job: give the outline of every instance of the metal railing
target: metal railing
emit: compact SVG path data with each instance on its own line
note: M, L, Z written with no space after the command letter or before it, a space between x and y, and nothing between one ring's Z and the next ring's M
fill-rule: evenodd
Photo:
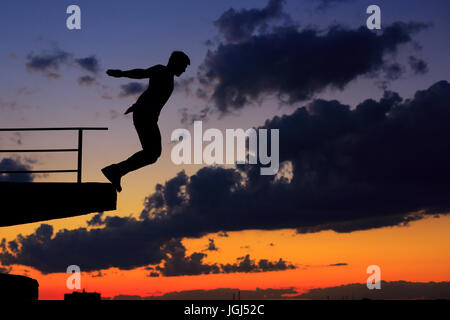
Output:
M32 152L77 152L78 157L77 164L77 169L59 170L28 170L0 171L0 175L2 173L58 173L77 172L77 183L81 183L82 171L82 157L83 135L83 131L88 130L108 130L108 127L63 127L61 128L0 128L0 131L65 131L70 130L74 131L78 131L78 148L74 149L0 149L0 153Z

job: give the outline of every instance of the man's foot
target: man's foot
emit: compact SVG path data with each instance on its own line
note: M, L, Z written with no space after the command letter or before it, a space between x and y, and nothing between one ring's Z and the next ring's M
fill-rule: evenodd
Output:
M118 192L121 192L122 188L121 187L121 176L119 172L116 164L114 164L101 169L101 170L105 176L111 183Z

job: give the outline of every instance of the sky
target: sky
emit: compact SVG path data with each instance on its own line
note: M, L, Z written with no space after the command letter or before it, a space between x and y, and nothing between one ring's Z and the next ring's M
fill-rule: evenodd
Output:
M309 290L366 282L368 265L380 266L382 280L398 285L400 281L419 283L450 281L449 186L448 121L450 117L450 43L446 41L450 27L448 1L376 1L381 10L381 30L368 30L366 8L375 2L354 0L166 1L39 1L2 1L0 13L0 34L4 44L0 49L0 127L108 127L108 131L85 132L83 150L83 182L108 182L99 169L125 159L141 148L131 117L123 114L146 88L148 80L107 77L106 69L148 68L157 64L166 65L171 51L183 50L192 60L184 75L175 79L175 89L159 118L163 151L157 163L124 176L116 210L63 219L0 228L0 271L27 275L40 281L40 299L64 299L68 265L79 265L82 272L82 287L106 297L169 297L174 293L212 290L239 289L253 294L257 288L278 290L277 297L301 295ZM260 176L260 164L226 165L187 164L175 165L171 158L171 133L179 127L192 131L194 120L201 120L204 129L279 129L280 172L272 176ZM0 149L76 147L76 132L0 132ZM77 165L74 154L0 154L0 169L71 169ZM0 175L0 181L76 182L75 174ZM66 8L73 3L81 8L81 30L68 30Z

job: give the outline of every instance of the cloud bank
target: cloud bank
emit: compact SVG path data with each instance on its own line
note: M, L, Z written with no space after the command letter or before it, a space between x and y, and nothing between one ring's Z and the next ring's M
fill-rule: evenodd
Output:
M91 85L95 79L94 77L101 71L100 63L97 57L93 55L83 58L74 58L73 54L57 48L38 54L31 53L27 56L26 69L30 72L35 72L40 73L50 79L57 79L61 78L60 68L64 66L67 67L77 67L83 71L88 72L90 75L85 75L78 78L78 83L81 85Z
M398 22L384 28L382 34L378 35L363 27L353 30L335 26L324 32L313 29L298 30L294 27L275 28L271 33L253 36L248 40L237 43L221 43L216 50L208 52L200 68L199 79L211 93L209 97L222 114L244 108L252 104L261 102L268 95L275 95L281 103L291 105L310 99L327 88L336 88L342 91L347 84L361 76L367 76L382 72L386 73L386 77L391 80L402 71L397 64L390 64L387 58L388 54L395 54L401 45L411 42L414 34L424 29L426 25L418 23L402 23ZM414 61L415 70L419 69L416 61Z
M384 27L379 33L369 30L364 26L354 29L350 29L337 24L323 30L313 27L299 28L283 10L283 1L270 0L264 9L230 9L222 14L214 23L221 37L216 47L208 51L204 60L199 68L198 79L200 86L198 96L210 101L222 115L262 102L267 96L275 96L281 104L292 105L312 99L316 95L329 88L342 90L351 82L361 77L383 78L387 81L397 80L404 72L406 67L396 62L392 59L402 46L413 43L414 35L427 28L427 24L416 22L396 22ZM426 62L412 56L409 60L409 65L416 75L427 72ZM321 1L319 6L323 9L342 1ZM280 20L284 23L273 24Z
M212 233L253 229L268 230L294 228L300 233L325 231L346 232L401 225L431 216L450 212L450 166L449 133L450 113L450 83L441 80L425 90L417 91L413 98L404 100L396 93L388 92L378 101L367 99L353 108L336 101L316 100L288 115L267 120L263 127L280 129L280 161L290 168L285 176L261 176L258 165L240 165L236 168L204 167L190 177L183 170L163 185L157 184L155 192L147 197L139 219L127 217L97 217L88 223L101 227L94 229L61 230L55 234L51 226L42 224L30 237L19 236L11 245L4 243L0 255L3 265L20 264L32 266L44 272L60 272L73 261L77 261L83 270L95 270L113 267L128 269L160 263L167 258L168 241L189 237L199 237ZM179 256L193 264L202 265L202 253L189 257Z

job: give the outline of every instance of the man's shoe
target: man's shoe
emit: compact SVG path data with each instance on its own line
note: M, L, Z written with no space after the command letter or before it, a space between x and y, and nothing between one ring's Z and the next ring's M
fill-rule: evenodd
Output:
M118 192L121 192L122 188L121 187L121 176L118 171L116 166L118 165L114 164L101 169L102 172L105 176L111 183Z

